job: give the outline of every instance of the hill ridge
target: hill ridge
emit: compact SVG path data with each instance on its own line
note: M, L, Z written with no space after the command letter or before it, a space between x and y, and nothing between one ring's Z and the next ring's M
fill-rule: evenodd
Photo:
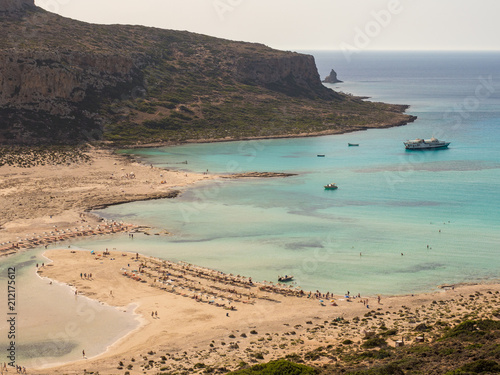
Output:
M364 102L357 98L335 92L322 85L313 56L274 50L261 44L231 41L188 32L126 25L98 25L72 20L26 4L33 0L18 0L17 4L24 12L0 13L0 32L8 37L0 41L0 144L21 144L74 143L103 140L119 144L130 144L171 141L180 142L192 139L235 139L321 132L342 132L371 127L399 125L413 120L411 116L401 114L407 107ZM5 7L11 0L1 0Z

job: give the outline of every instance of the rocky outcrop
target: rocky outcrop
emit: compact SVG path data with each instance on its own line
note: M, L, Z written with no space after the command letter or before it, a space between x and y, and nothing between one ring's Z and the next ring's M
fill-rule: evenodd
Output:
M340 83L344 81L338 80L337 75L333 68L330 73L322 82L327 83Z
M0 105L22 106L26 109L43 110L54 115L70 115L74 103L84 102L88 90L102 90L106 87L112 87L132 80L134 61L129 57L125 56L82 53L74 51L2 51L0 55Z
M85 137L99 138L101 126L104 120L99 112L99 103L102 98L124 98L139 87L143 89L142 74L139 69L140 59L135 60L129 56L61 50L57 51L13 50L0 51L0 142L19 143L43 143L56 139L65 139L78 141Z
M357 125L372 123L372 103L363 103L349 96L338 93L322 85L313 56L274 50L261 44L237 42L186 32L127 25L96 25L64 18L34 6L33 0L0 0L0 46L0 144L63 144L101 140L124 144L185 141L191 139L237 139L320 132L331 128L352 127L353 112L362 116L356 118ZM382 113L380 117L400 120L407 117L397 115L391 106L379 105L375 110Z
M296 176L297 174L288 173L274 172L246 172L244 173L234 174L227 176L220 176L223 178L232 178L236 179L241 178L270 178L283 177L287 177Z
M336 93L322 86L313 55L293 54L281 57L250 59L246 58L238 60L236 66L236 77L241 81L247 83L264 86L272 90L279 91L292 96L319 97L326 99L331 99L336 97Z
M34 0L0 0L0 12L12 12L22 10L26 8L27 7L34 7L35 5Z

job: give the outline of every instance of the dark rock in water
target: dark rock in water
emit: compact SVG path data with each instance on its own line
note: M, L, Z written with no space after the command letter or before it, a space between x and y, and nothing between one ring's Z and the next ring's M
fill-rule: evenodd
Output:
M297 174L288 173L272 172L246 172L244 173L234 174L227 176L222 176L222 178L264 178L283 177L287 177L296 176Z
M327 83L340 83L344 81L338 80L337 75L333 68L330 73L322 82Z

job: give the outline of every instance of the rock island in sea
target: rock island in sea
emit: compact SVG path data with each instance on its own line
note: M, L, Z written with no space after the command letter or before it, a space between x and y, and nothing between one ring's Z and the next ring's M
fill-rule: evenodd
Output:
M341 83L344 81L342 81L337 78L337 74L333 68L330 73L322 82L327 83Z

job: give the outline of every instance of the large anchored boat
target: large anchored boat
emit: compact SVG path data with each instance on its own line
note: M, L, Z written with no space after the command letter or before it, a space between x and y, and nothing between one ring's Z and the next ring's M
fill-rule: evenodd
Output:
M428 140L422 139L409 140L405 142L404 141L405 148L408 150L419 150L430 149L447 148L450 143L451 142L440 141L433 137L430 139L426 139Z

